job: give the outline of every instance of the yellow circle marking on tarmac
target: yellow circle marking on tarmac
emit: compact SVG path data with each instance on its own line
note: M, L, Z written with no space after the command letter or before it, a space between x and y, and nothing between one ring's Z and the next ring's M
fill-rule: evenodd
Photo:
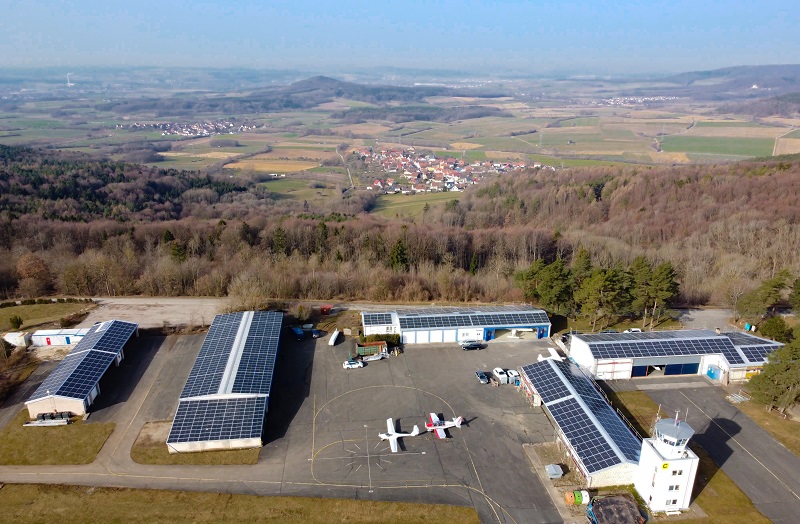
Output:
M345 392L327 401L319 410L315 410L312 422L312 444L311 473L312 478L321 485L335 487L349 487L360 488L365 486L358 484L332 483L319 481L316 477L314 471L314 465L317 454L331 445L353 441L361 441L362 439L343 440L332 442L315 451L316 418L328 405L344 396L361 391L378 388L396 388L417 391L435 397L445 404L455 418L455 411L449 403L438 395L416 387L395 385L376 385L358 388ZM415 486L372 486L373 489L404 489L427 488L445 488L459 487L468 489L480 494L492 510L498 522L502 521L496 510L495 505L510 519L516 523L515 519L498 503L489 497L484 491L478 471L465 440L464 447L473 469L474 474L480 485L480 489L461 484L430 484ZM316 406L316 396L313 404Z

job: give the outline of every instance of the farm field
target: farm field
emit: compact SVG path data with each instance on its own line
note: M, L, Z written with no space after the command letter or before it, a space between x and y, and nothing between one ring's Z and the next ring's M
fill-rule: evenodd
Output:
M279 194L284 198L290 198L298 200L312 200L334 195L337 190L328 188L318 188L310 187L313 181L305 179L299 179L284 178L273 180L262 183L267 190L273 193Z
M290 173L314 168L319 166L319 162L304 161L298 160L281 160L265 158L258 156L244 160L237 161L224 165L228 168L280 173Z
M372 212L378 215L388 218L406 218L415 219L422 216L426 203L432 208L435 206L441 206L445 203L459 198L459 193L455 192L439 192L410 195L381 195L378 199L375 207Z
M662 147L665 152L678 152L723 155L735 155L745 157L771 156L775 139L763 138L753 138L682 136L668 136L663 139Z

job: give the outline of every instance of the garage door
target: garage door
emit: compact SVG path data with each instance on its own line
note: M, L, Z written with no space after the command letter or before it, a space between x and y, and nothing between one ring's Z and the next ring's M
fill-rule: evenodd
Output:
M457 330L445 330L443 336L443 342L456 342L457 340Z
M415 338L416 332L411 331L409 332L404 332L402 335L402 342L405 344L414 344L415 342Z
M618 361L602 361L598 362L596 373L596 378L604 380L625 380L630 378L632 374L632 360L622 360Z
M664 371L664 375L681 375L698 374L699 367L699 363L687 363L685 364L672 364L665 366Z
M433 330L431 331L430 332L430 337L429 342L432 343L439 343L443 342L443 331L441 330Z
M429 341L429 332L427 331L420 331L416 333L416 342L417 344L424 343L428 343Z

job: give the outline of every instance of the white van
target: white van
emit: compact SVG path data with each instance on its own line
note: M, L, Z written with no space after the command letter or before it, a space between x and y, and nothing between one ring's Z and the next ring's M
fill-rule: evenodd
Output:
M331 346L335 346L337 338L338 338L340 332L337 328L332 334L329 340L328 345Z
M501 384L508 384L508 375L502 368L498 367L493 369L492 373L495 379Z

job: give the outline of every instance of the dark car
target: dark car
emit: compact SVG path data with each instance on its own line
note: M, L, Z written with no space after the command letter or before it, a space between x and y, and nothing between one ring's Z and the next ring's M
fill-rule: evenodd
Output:
M461 344L462 350L480 350L484 347L483 346L480 342L471 341L467 342L464 342Z
M490 381L489 380L487 376L484 372L480 371L476 371L475 374L481 384L486 384Z

